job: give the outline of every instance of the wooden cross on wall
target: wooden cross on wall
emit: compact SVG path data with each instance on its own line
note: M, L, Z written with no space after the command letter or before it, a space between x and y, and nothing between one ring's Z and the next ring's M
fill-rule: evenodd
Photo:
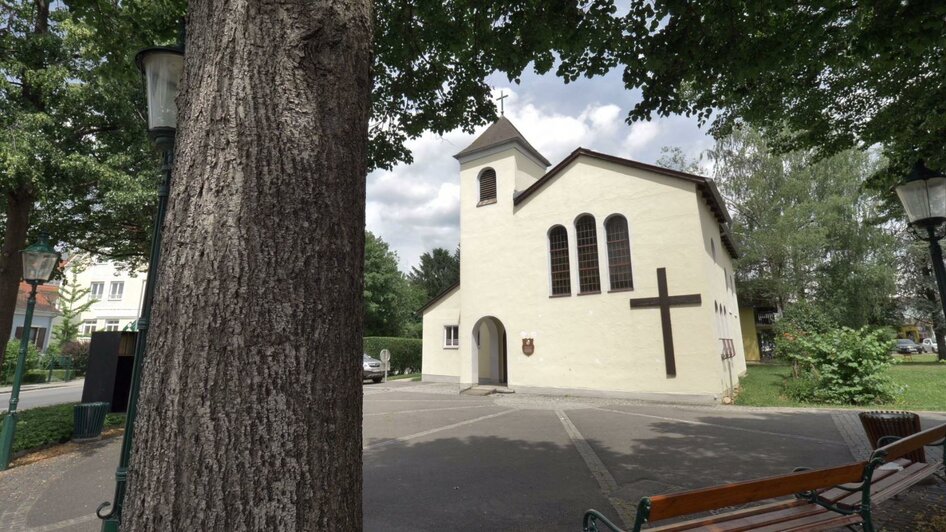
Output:
M630 299L630 308L650 308L659 307L667 377L676 377L676 372L670 313L671 306L690 305L701 305L701 294L692 294L669 296L668 291L666 268L657 268L658 288L658 297Z

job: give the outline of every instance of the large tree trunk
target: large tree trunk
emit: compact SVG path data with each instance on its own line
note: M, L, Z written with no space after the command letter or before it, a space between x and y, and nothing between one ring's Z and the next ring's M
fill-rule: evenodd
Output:
M193 0L189 6L185 67L175 168L137 423L123 530L280 530L357 530L362 527L361 416L362 283L367 136L370 101L371 6L369 0L286 2L243 0L227 3Z
M933 329L937 348L936 346L937 359L941 361L946 361L946 328L941 320L935 319Z
M12 326L22 272L22 262L20 251L25 247L30 215L32 210L34 199L25 188L21 187L7 193L6 202L6 222L4 230L2 247L0 247L0 339L4 340L2 345L6 346L6 340L10 338ZM5 350L0 348L0 368L3 368Z

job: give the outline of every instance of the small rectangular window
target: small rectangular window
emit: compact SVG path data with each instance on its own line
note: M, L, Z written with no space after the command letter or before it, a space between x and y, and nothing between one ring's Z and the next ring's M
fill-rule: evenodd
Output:
M82 328L82 336L89 336L96 331L97 321L95 320L84 320Z
M101 300L103 295L104 289L104 282L92 282L90 285L89 299L92 301L97 301Z
M444 326L444 347L455 348L459 346L459 327L455 325L450 326Z
M105 323L105 331L119 331L119 320L106 320Z
M124 281L112 281L110 284L109 300L121 300L123 296Z

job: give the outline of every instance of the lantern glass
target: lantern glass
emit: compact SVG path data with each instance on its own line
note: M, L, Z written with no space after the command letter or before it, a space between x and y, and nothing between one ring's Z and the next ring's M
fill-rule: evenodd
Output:
M58 255L55 251L49 244L47 239L44 235L40 241L28 247L22 251L23 273L23 277L25 281L44 282L49 280L58 261Z
M176 129L177 108L176 101L183 68L183 55L179 50L166 48L144 50L138 57L140 67L144 72L147 84L148 126L149 130L153 130L165 128Z
M897 193L904 207L910 223L921 223L925 221L930 221L946 219L946 177L933 177L931 178L908 181L896 187Z

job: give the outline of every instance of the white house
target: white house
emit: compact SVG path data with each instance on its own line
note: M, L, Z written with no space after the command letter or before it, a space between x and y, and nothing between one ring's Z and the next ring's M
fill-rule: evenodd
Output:
M30 340L42 353L47 350L52 339L52 331L61 319L57 304L59 293L59 286L55 283L38 285L31 325ZM28 300L31 287L28 283L20 282L12 325L10 341L20 340L22 334Z
M423 307L423 380L458 383L460 389L482 384L506 386L519 391L717 402L745 370L732 261L737 251L729 231L730 217L713 180L579 148L553 167L504 116L455 157L459 161L461 281Z
M94 259L81 259L71 261L66 272L67 282L72 282L72 273L75 272L77 285L89 290L87 297L94 301L90 308L81 314L80 335L86 337L97 331L111 331L134 330L140 315L144 292L146 272L139 270L129 270L111 262L99 262Z

